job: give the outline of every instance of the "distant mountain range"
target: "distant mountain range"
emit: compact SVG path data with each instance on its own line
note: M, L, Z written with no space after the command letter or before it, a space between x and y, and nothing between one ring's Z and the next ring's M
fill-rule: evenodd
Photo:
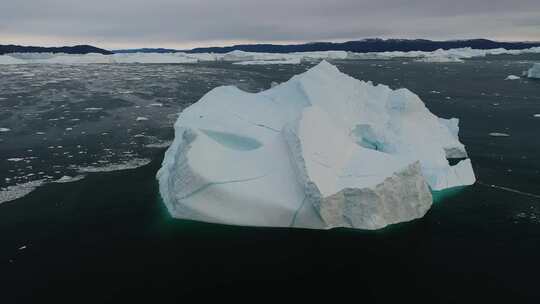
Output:
M142 49L116 50L112 52L119 53L150 52L165 53L175 52L198 53L225 53L237 50L249 52L282 53L318 51L345 51L361 53L372 52L397 51L433 51L439 49L448 49L469 47L475 49L493 49L497 48L514 49L524 49L534 47L540 47L540 42L501 42L484 39L436 41L421 39L365 39L365 40L342 42L344 43L321 42L317 42L301 44L281 45L269 44L248 44L223 47L213 47L197 48L189 50L161 49L152 49L148 48Z
M540 42L501 42L484 39L457 40L439 41L420 39L363 39L365 40L351 41L339 43L325 42L317 42L301 44L280 45L272 44L247 44L222 47L209 47L186 50L159 48L124 49L111 51L88 45L80 45L69 47L44 47L9 45L0 45L0 55L11 53L27 53L31 52L40 53L46 52L76 54L98 53L107 55L115 53L134 53L138 52L147 53L172 53L176 52L197 53L225 53L237 50L249 52L282 53L318 51L345 51L361 53L372 52L399 51L433 51L439 49L448 49L469 47L475 49L493 49L497 48L514 49L524 49L534 47L540 47Z
M78 45L70 47L42 47L30 46L8 45L0 45L0 55L11 53L56 53L79 54L98 53L108 55L113 53L113 52L103 49L88 45Z

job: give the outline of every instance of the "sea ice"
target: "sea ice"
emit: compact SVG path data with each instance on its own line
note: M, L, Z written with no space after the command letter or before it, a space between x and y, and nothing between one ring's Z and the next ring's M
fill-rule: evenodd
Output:
M393 90L386 86L360 81L341 73L336 67L324 61L312 69L266 91L254 94L245 92L231 86L219 87L209 92L200 100L183 111L175 124L175 139L167 151L157 176L163 201L172 215L178 218L237 225L291 227L326 229L336 227L348 227L366 229L378 229L391 224L420 218L428 211L432 203L431 191L474 184L475 176L464 146L458 139L458 119L440 119L429 111L419 97L406 89ZM463 159L452 167L449 163L448 158Z
M147 165L152 161L150 159L140 158L134 158L121 163L108 163L104 166L96 166L76 167L79 173L90 173L109 172L135 169Z
M25 196L30 193L36 188L40 186L45 183L45 180L34 180L26 183L9 186L5 188L0 188L0 203L8 202Z
M518 80L521 78L518 76L514 75L510 75L506 77L505 80Z

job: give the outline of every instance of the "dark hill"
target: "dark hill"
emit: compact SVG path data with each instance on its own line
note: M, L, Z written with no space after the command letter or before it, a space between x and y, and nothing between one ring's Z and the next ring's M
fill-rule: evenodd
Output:
M304 44L288 45L258 44L250 44L221 47L196 48L191 50L187 50L188 53L205 53L209 52L218 53L225 53L236 50L251 52L283 53L315 51L347 51L360 53L371 52L398 51L433 51L439 49L448 49L470 47L474 49L492 49L496 48L515 49L523 49L540 46L540 42L500 42L484 39L460 40L438 41L419 39L414 40L398 39L368 39L357 41L350 41L341 43L323 42L317 42Z
M88 45L78 45L70 47L42 47L30 46L8 45L0 45L0 55L11 53L46 53L44 52L55 53L80 54L97 53L108 55L113 53L107 50Z

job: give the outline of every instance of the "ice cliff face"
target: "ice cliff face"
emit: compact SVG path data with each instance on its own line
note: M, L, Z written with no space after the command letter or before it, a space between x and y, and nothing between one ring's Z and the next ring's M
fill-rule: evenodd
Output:
M157 175L163 200L171 214L178 218L237 225L318 228L347 227L365 229L378 229L388 225L422 217L429 209L432 203L431 190L439 190L473 184L475 177L464 147L458 140L458 119L445 120L434 116L417 96L406 89L394 90L382 85L374 86L347 76L330 64L324 61L312 69L266 91L256 94L246 93L234 87L218 87L181 113L175 125L175 140L166 153L162 166ZM464 158L456 166L450 166L447 158Z
M535 63L527 72L527 77L530 78L540 79L540 63Z

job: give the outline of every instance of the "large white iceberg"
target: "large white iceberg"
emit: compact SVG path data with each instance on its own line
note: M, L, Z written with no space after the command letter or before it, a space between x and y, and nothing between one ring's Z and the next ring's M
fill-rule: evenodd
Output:
M530 78L540 79L540 63L535 63L527 72L527 77Z
M316 228L350 227L364 229L378 229L391 224L420 218L428 211L432 203L431 191L473 184L475 177L464 147L458 140L458 119L440 119L428 111L419 97L406 89L393 90L386 86L360 81L341 73L336 67L324 61L308 71L266 91L254 94L245 92L231 86L219 87L209 92L199 101L183 111L175 124L175 138L165 155L162 166L157 175L161 196L169 211L176 218L237 225ZM464 158L456 166L450 166L447 158Z

